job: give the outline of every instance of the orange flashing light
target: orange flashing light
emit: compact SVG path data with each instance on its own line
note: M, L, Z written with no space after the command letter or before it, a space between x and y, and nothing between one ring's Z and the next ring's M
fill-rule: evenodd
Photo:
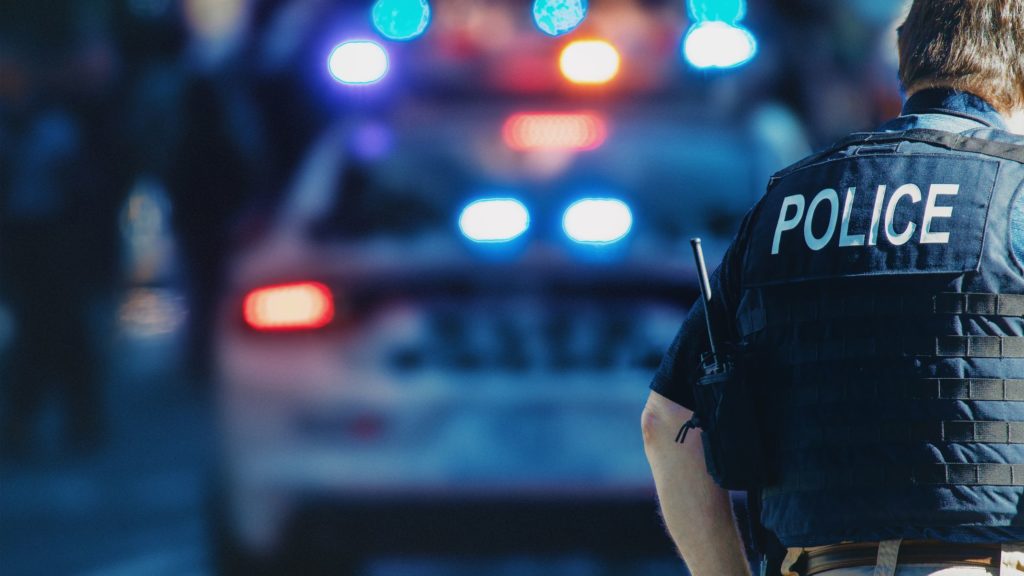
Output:
M607 137L607 129L604 121L600 116L590 113L515 113L505 121L502 132L503 138L508 147L517 151L540 150L592 150L602 145Z
M244 300L243 311L245 322L252 328L263 331L276 331L314 329L324 327L333 319L335 311L333 296L329 288L322 284L314 282L301 282L257 288L248 293Z

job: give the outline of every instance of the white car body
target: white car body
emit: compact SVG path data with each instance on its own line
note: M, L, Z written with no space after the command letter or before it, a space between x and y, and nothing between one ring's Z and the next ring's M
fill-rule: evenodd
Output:
M436 545L441 553L459 546L442 528L447 517L457 524L466 542L483 528L473 510L503 518L516 510L531 513L526 525L505 525L513 532L536 531L537 540L547 540L561 518L590 510L609 511L609 526L628 531L633 518L643 518L654 548L670 551L656 515L652 477L643 453L639 419L650 379L698 290L685 240L666 245L637 229L614 260L579 258L565 238L528 240L515 255L491 260L459 237L454 213L450 228L407 240L385 237L346 241L313 241L308 232L310 222L330 209L334 183L346 166L345 141L350 126L335 126L312 148L267 235L234 258L218 323L219 403L222 417L228 526L245 550L267 553L287 545L298 516L340 504L339 521L350 538L337 541L361 556L382 539L409 551ZM299 281L319 281L334 289L337 315L331 327L292 333L256 333L242 319L242 298L256 287ZM712 261L727 239L713 237L704 243ZM586 546L605 547L595 528L583 536ZM417 510L433 518L421 524L404 517ZM723 198L718 206L746 204L746 199ZM699 196L690 204L705 206L711 201ZM463 345L469 350L460 361L457 351ZM649 160L673 164L669 156ZM641 512L627 517L625 507Z

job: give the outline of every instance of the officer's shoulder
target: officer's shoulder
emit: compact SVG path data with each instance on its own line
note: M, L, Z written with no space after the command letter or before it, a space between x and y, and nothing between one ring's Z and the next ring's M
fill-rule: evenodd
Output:
M844 143L860 133L855 133L813 152L805 157L776 171L771 177L769 181L769 187L779 179L796 171L816 164L825 160L845 148Z
M799 170L838 156L842 157L847 150L860 144L864 144L866 140L888 135L895 137L910 132L890 131L880 132L862 132L854 133L776 172L770 179L770 183L774 183L780 178ZM985 127L962 132L961 136L976 140L982 140L999 144L1007 144L1024 147L1024 137L1004 130ZM911 152L919 145L923 150L936 148L936 143L908 138L910 147L899 149ZM958 152L969 152L972 150L966 149Z
M968 131L964 133L964 136L995 142L1024 146L1024 136L1016 134L1000 129L986 127Z

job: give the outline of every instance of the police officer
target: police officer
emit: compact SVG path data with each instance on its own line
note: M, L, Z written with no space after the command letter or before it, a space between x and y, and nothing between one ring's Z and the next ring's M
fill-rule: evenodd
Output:
M759 490L762 523L788 548L782 573L839 575L1024 574L1024 356L1024 136L1024 95L1024 0L915 0L899 33L900 77L908 97L902 114L873 133L856 134L771 177L765 197L751 210L713 278L709 317L722 336L742 346L758 396L760 428L749 441L762 443L770 471ZM728 495L707 474L701 441L674 442L681 425L691 418L700 354L709 348L703 308L695 305L656 375L643 417L644 440L668 530L695 576L748 574Z

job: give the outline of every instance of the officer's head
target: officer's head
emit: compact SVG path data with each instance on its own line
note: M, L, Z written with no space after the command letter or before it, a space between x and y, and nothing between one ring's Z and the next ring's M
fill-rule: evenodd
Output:
M937 87L952 88L973 93L983 98L1007 116L1024 111L1024 0L914 0L908 16L899 31L900 78L908 95L923 89Z

